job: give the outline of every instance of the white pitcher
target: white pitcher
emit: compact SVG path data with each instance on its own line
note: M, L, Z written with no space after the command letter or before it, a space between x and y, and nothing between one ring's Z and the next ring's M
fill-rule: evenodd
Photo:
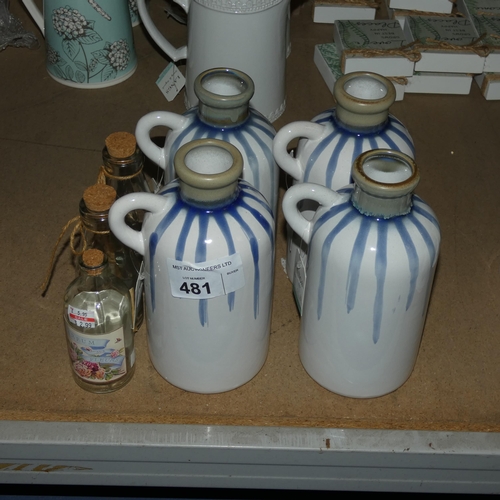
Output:
M272 122L282 114L285 108L285 72L287 49L287 36L290 0L251 0L221 2L217 0L175 0L188 14L188 41L187 46L176 48L162 35L151 19L146 6L146 0L138 0L139 13L145 27L153 39L173 61L187 59L185 104L188 109L196 105L198 101L194 93L193 86L196 77L205 70L216 67L229 67L243 71L251 77L255 84L255 95L250 103Z

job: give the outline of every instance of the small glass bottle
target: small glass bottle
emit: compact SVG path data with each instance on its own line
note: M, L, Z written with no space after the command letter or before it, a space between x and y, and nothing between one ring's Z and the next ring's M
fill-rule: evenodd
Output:
M138 147L135 136L128 132L116 132L109 135L105 140L105 146L102 153L103 166L101 170L104 176L106 184L111 186L116 190L117 199L129 193L140 192L150 192L151 190L149 186L143 170L144 164L144 155ZM145 211L132 211L127 217L127 222L129 226L136 230L141 229Z
M132 321L133 331L137 332L143 321L143 283L140 275L142 256L119 241L110 230L108 220L109 211L116 198L116 192L113 187L103 184L95 184L85 190L79 206L81 226L85 241L85 248L95 248L103 251L107 258L111 271L122 280L129 290L132 307Z
M134 335L132 329L132 321L131 304L127 287L113 274L102 251L90 248L83 253L80 265L80 275L68 286L64 298L64 319L66 330L67 345L74 378L77 384L85 390L95 393L106 393L116 391L128 383L132 377L135 369Z

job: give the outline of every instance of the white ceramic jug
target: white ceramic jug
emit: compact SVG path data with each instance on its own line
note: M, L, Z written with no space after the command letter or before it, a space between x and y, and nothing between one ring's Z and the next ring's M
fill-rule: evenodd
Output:
M414 148L413 141L408 131L400 121L388 112L395 99L395 88L391 81L378 74L366 72L355 72L344 75L336 81L334 88L336 107L319 114L310 121L297 121L286 125L276 134L273 145L273 151L277 164L294 179L294 183L309 182L320 184L335 190L351 182L351 169L356 158L365 151L378 148L388 148L401 151L414 158ZM294 291L300 309L303 286L302 271L307 260L307 246L299 236L288 230L287 261L286 268L289 279L294 283ZM315 207L313 203L305 200L302 204L301 211L305 217L312 216ZM300 138L294 157L288 152L288 144L296 138Z
M46 39L46 67L50 76L58 82L68 86L85 89L102 88L117 84L127 79L135 72L137 65L129 6L128 0L43 0L43 14L33 0L22 0Z
M302 363L311 377L328 390L350 397L365 398L381 396L399 388L410 375L418 353L439 252L440 238L439 224L432 209L413 192L419 180L418 170L413 160L405 154L390 150L372 150L359 156L353 167L354 184L337 191L312 183L295 184L286 192L283 202L283 211L287 221L295 232L301 235L309 245L309 250L299 350ZM312 199L320 205L312 220L305 218L296 207L303 199Z
M222 2L218 0L175 0L188 14L188 45L177 49L167 40L154 24L147 10L145 0L138 0L138 7L144 26L161 49L174 61L186 59L186 83L185 104L188 109L196 105L198 101L194 93L193 86L196 77L205 70L217 67L226 67L238 69L249 75L255 83L255 94L250 103L272 122L282 114L285 108L285 68L286 64L288 20L290 0L255 0Z
M144 256L149 355L156 369L166 380L185 390L203 393L221 392L233 389L247 382L258 373L266 359L270 332L274 260L274 224L270 207L257 190L239 178L242 170L242 157L238 150L227 142L211 139L202 139L185 144L179 149L174 160L178 178L167 185L159 194L137 193L124 196L115 202L110 212L110 228L119 239ZM137 209L148 210L141 231L135 231L126 224L126 213Z
M141 118L137 124L135 133L139 147L149 159L165 170L165 184L175 179L174 158L177 150L185 143L202 138L217 138L228 142L237 147L243 157L243 171L242 178L260 191L269 203L276 220L278 205L279 171L272 153L273 140L276 133L274 128L264 116L248 105L254 93L254 84L250 77L243 72L227 68L214 68L199 74L194 83L195 92L199 100L199 105L189 110L183 116L167 111L158 111L149 113ZM160 126L165 126L169 128L163 147L157 146L150 138L151 129Z

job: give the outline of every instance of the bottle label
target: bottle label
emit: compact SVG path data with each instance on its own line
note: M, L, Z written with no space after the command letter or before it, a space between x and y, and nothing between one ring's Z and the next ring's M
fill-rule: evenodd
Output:
M304 299L305 286L306 276L307 256L303 249L299 247L297 250L293 276L293 293L300 316L302 316L303 303Z
M95 335L89 335L78 332L72 328L70 324L66 323L66 328L68 339L68 350L74 372L83 380L96 383L106 383L123 377L127 372L125 353L124 331L122 327L109 334Z
M191 299L206 299L228 294L242 288L245 284L245 279L243 269L242 260L240 254L236 253L229 256L209 261L194 263L184 261L180 261L168 258L167 263L172 295L175 297Z
M68 321L80 327L85 328L95 328L96 322L95 318L94 311L81 309L68 305Z

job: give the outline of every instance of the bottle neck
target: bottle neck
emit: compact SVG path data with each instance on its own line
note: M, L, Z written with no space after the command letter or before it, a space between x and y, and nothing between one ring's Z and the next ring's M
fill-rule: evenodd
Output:
M144 154L137 148L133 155L125 158L117 158L110 155L107 148L105 147L102 152L103 165L105 170L105 174L110 176L111 179L116 178L116 180L126 179L141 173L144 163Z
M81 199L79 207L80 219L84 230L87 230L93 233L102 234L106 234L110 233L109 222L108 218L109 214L109 211L96 212L89 209L86 205L83 199Z
M194 91L199 101L198 114L200 120L210 125L224 127L234 127L242 124L250 116L249 103L254 93L254 85L252 79L243 72L226 68L214 68L201 73L194 82Z
M390 106L394 103L396 95L394 85L386 78L376 74L367 72L357 72L344 75L335 82L334 95L337 102L336 113L336 119L342 126L348 130L363 132L375 132L384 127L388 119Z
M199 139L185 144L177 152L174 158L174 165L176 173L179 177L180 195L185 202L199 208L210 210L223 207L233 202L239 193L239 186L238 181L241 176L243 167L243 159L238 149L229 143L215 139Z
M352 175L355 185L351 197L352 204L358 211L364 215L387 219L407 214L411 210L413 192L419 181L419 174L417 166L413 160L405 154L391 150L378 149L365 152L357 158L353 166Z

